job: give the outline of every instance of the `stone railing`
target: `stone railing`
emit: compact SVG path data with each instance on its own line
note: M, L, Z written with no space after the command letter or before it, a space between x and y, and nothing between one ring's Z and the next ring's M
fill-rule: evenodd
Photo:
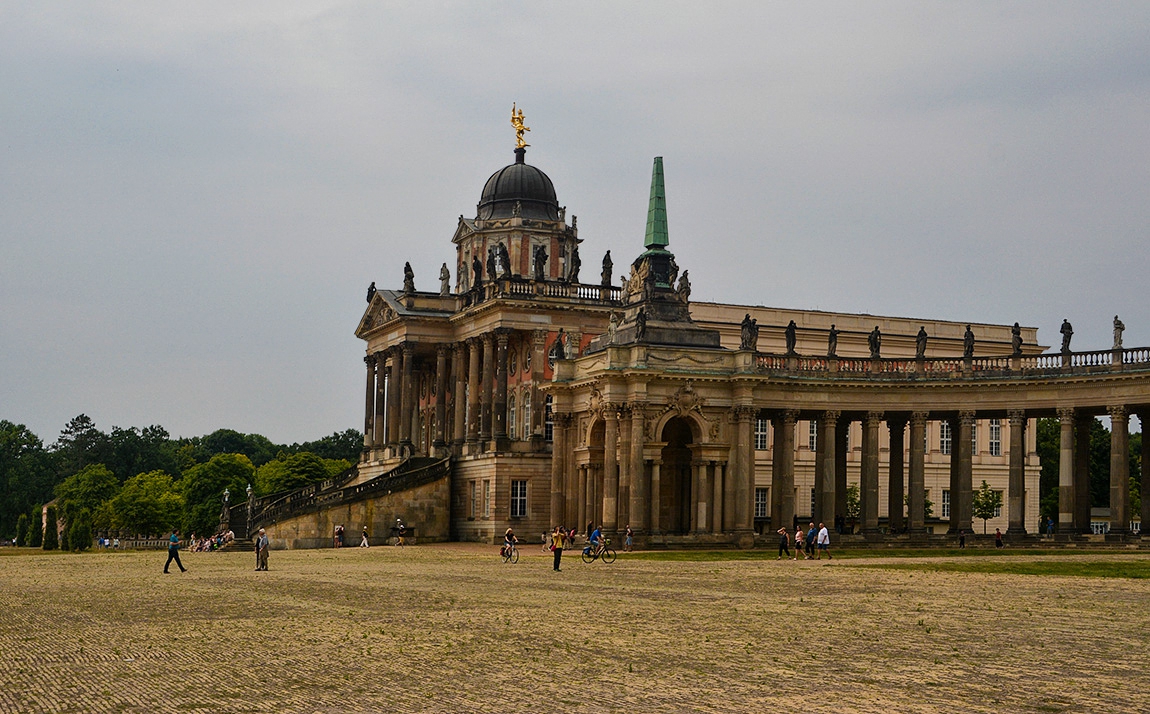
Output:
M471 290L459 296L464 305L470 305L489 300L501 298L521 299L548 298L576 299L607 303L619 303L622 299L622 287L554 281L537 281L517 276L485 282L479 290Z
M364 483L321 491L303 489L252 514L252 527L272 523L320 508L330 507L361 500L376 495L405 490L436 481L450 474L450 458L439 460L423 458L414 458L405 461L394 469Z
M865 377L880 379L932 379L987 378L1008 375L1043 376L1058 376L1115 371L1150 370L1150 346L1127 349L1017 356L974 357L970 358L952 357L921 359L893 358L821 357L759 353L755 355L755 367L757 372L783 375L804 374L824 376L841 375L845 378Z

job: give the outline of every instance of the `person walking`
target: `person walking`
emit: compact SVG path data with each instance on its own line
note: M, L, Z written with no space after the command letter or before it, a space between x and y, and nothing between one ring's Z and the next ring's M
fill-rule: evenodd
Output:
M815 556L815 543L817 536L817 530L814 523L810 521L809 525L809 529L806 534L806 554L809 559L813 559Z
M996 549L1004 549L1004 544L1003 535L1000 528L996 528L995 539L995 545Z
M561 526L557 526L552 535L552 550L554 554L553 565L553 569L556 573L561 571L561 562L562 554L567 538L566 533Z
M369 547L369 535L368 526L364 524L362 532L362 537L360 547L365 548Z
M795 559L797 560L797 555L803 555L804 559L808 559L804 551L804 545L805 535L801 527L795 529L794 537Z
M269 541L264 528L260 528L256 542L257 564L256 571L268 571L268 559Z
M181 563L178 550L180 545L179 528L173 530L169 538L168 557L164 567L164 573L169 573L169 567L172 561L175 561L181 572L186 572L186 568Z
M829 531L822 522L820 522L817 537L817 548L818 550L816 558L820 560L823 553L825 552L828 556L828 560L833 558L829 552Z
M777 560L782 558L785 552L788 559L795 560L796 558L792 557L788 546L789 544L789 536L784 528L779 528L777 532L779 536L779 550Z
M633 538L634 536L633 531L629 525L626 525L625 530L625 537L624 550L627 552L631 552L633 549Z

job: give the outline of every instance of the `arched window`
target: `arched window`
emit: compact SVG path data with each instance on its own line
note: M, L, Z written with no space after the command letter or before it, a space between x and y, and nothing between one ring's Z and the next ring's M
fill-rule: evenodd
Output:
M517 429L516 397L512 393L508 398L508 403L507 407L508 411L507 419L508 427L508 437L513 440L516 439Z

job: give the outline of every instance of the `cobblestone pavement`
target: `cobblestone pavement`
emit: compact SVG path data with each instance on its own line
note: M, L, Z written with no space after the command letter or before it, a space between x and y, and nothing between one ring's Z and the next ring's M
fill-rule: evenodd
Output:
M255 572L250 553L184 554L187 573L162 574L164 552L0 555L0 712L620 712L1031 712L1144 711L1150 709L1150 581L917 572L855 568L852 562L743 561L690 563L631 560L587 565L567 556L561 573L552 572L549 557L527 549L517 566L500 564L494 546L428 545L415 547L272 552L269 572Z

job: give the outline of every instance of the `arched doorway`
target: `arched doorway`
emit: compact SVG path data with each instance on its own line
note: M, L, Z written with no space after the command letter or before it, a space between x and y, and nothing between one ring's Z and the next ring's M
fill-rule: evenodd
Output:
M661 453L659 523L664 525L663 530L669 534L687 534L690 529L690 522L692 453L690 446L694 441L694 433L691 422L681 417L674 417L668 421L663 428L661 440L666 443Z

